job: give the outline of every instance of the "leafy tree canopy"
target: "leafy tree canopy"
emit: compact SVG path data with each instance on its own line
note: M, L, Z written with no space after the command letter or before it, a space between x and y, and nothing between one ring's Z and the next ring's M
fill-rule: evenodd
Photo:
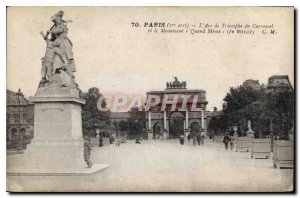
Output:
M226 109L224 109L223 114L219 117L212 118L212 119L209 125L209 130L214 131L216 134L223 133L227 130L232 130L232 126L238 126L239 133L244 135L247 130L247 121L251 119L252 125L252 129L256 132L255 136L265 136L270 134L270 123L272 122L273 133L283 138L286 138L289 130L294 126L294 91L280 92L267 92L263 89L259 90L254 90L248 87L240 86L236 88L230 88L229 94L228 92L224 99L227 104Z

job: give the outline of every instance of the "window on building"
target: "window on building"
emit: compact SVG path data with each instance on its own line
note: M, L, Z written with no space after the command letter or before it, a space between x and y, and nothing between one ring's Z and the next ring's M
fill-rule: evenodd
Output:
M15 124L16 123L20 122L19 121L19 115L14 115Z
M13 128L12 130L11 128L11 138L13 139L17 139L17 129Z
M23 123L27 123L27 116L28 118L27 114L22 114L22 121Z

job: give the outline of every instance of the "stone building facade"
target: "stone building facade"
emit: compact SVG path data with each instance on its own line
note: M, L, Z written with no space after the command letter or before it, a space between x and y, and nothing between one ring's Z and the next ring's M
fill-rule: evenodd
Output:
M293 89L289 80L289 77L286 75L274 75L270 77L269 76L267 87L267 92L279 92L288 91L292 91Z
M290 83L288 75L274 75L270 77L269 76L268 82L266 87L264 84L260 85L258 80L249 79L243 82L242 86L251 88L254 90L258 91L262 89L267 92L275 92L292 91L293 89L291 83Z
M16 147L18 136L21 136L21 139L24 141L23 144L28 144L33 137L34 109L34 105L27 100L25 97L20 91L19 93L19 97L17 93L7 89L6 92L6 123L7 147L12 149Z
M252 90L257 90L257 91L261 89L262 87L262 85L260 85L258 80L255 80L249 79L245 81L244 80L243 85L244 87L248 87L254 89Z
M218 112L218 110L215 106L213 111L206 111L206 120L207 132L207 136L214 136L215 134L215 132L211 130L209 130L209 126L210 122L213 118L221 118L219 117L223 114L223 110L219 110Z

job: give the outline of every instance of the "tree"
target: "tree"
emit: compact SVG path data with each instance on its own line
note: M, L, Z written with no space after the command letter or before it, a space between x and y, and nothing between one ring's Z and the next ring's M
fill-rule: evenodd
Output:
M144 139L146 134L143 133L146 127L146 113L144 109L141 111L138 110L138 108L133 108L130 112L130 117L131 118L127 119L128 124L129 138L144 137Z
M294 111L294 103L295 105L294 96L294 91L286 91L288 92L269 93L267 94L265 99L266 111L266 116L272 121L274 133L282 138L287 138L288 136L288 132L294 125L295 120L293 119L295 118Z
M97 103L99 99L102 95L99 91L99 89L95 87L88 89L88 92L84 93L83 94L82 96L86 101L85 105L83 105L82 110L82 116L83 136L88 135L86 136L94 137L96 134L96 128L100 128L101 131L108 131L111 129L110 124L109 118L110 116L110 111L99 111L97 107ZM106 101L102 100L101 104L102 108L106 108Z
M227 94L223 100L227 103L227 107L224 111L224 113L228 116L229 120L229 124L233 125L237 124L241 116L245 114L244 108L248 105L249 105L263 98L264 96L264 91L262 90L255 90L249 87L241 86L237 87L239 88L230 88L230 92Z
M115 132L116 130L116 135L119 136L119 126L118 122L114 121L112 124L113 126Z
M209 126L209 130L225 132L226 130L230 130L232 126L238 126L238 130L241 136L246 134L244 133L248 130L247 121L251 119L252 125L252 129L256 132L255 136L262 137L270 134L270 124L272 120L274 133L282 138L288 138L288 131L293 127L294 121L294 91L280 92L265 92L265 90L254 90L248 87L240 86L236 88L230 88L230 91L223 100L227 103L227 107L219 118L212 118Z
M128 121L124 120L121 120L119 124L119 130L123 132L128 131L129 127L128 125Z

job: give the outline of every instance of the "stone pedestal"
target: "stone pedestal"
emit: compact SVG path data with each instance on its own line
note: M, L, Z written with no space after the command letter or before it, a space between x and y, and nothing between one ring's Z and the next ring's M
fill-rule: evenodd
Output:
M47 87L45 88L39 88L35 97L29 99L35 104L34 111L34 137L26 152L33 159L37 169L57 170L58 169L71 169L84 168L83 149L82 127L81 110L81 105L85 103L85 100L79 98L78 90L70 88Z
M71 88L48 86L50 87L45 87L39 88L35 96L30 98L30 101L34 103L34 137L28 147L24 152L23 161L19 166L19 172L23 173L48 174L79 173L86 169L86 166L83 155L84 145L82 133L81 105L85 103L85 100L79 98L78 90ZM18 172L15 167L11 167L14 173Z
M100 138L100 130L98 129L96 129L96 138Z
M190 132L189 129L185 129L184 131L184 135L186 139L188 136L189 134L190 136Z
M254 136L255 132L253 131L249 131L247 132L246 133L249 138L255 137Z
M254 137L255 132L252 130L251 126L251 122L249 119L248 124L248 131L246 132L248 139L249 137L249 143L250 149L251 151L251 146L252 140Z
M164 129L163 134L163 139L166 139L164 140L168 139L168 135L169 135L168 131Z
M251 143L251 139L255 137L254 136L255 132L251 130L250 130L246 132L247 136L247 138L248 136Z
M148 136L148 140L152 140L153 138L153 131L149 129L147 131Z
M251 128L246 132L248 139L249 137L249 144L250 150L251 152L252 144L252 139L254 139L254 135L255 133Z
M234 139L234 145L236 148L237 144L237 141L238 135L236 127L234 130L235 130L234 135L233 133Z

